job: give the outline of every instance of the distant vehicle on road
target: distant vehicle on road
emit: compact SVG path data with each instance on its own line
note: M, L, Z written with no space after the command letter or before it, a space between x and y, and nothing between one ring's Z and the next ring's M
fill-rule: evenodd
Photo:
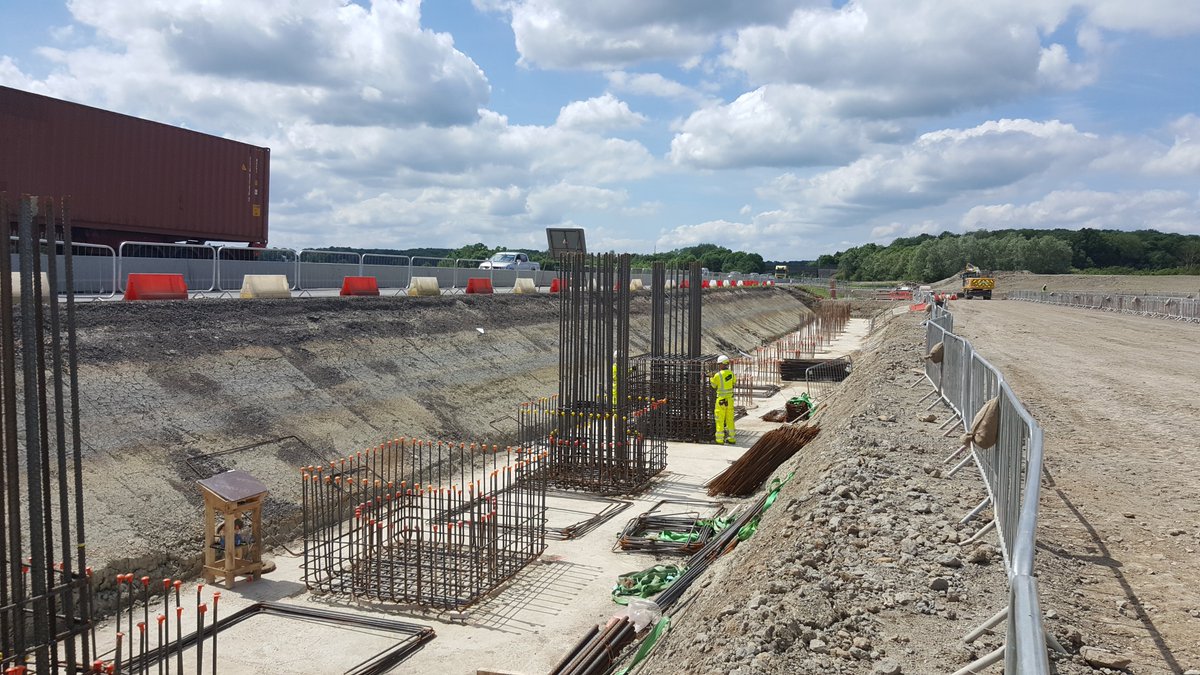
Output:
M500 252L495 254L488 260L480 264L479 269L513 270L522 271L540 271L540 263L530 261L527 254L518 252Z

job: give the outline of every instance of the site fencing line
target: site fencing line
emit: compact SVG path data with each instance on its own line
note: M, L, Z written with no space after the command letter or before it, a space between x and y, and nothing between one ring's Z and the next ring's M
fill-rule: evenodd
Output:
M1131 295L1067 291L1063 292L1011 291L1005 296L1009 299L1063 306L1094 309L1159 318L1164 318L1195 323L1200 321L1200 299L1165 295Z
M998 369L981 356L966 339L953 333L953 314L933 305L926 326L926 354L941 342L943 353L940 364L927 358L924 373L938 397L952 409L966 432L970 430L972 420L991 398L999 398L999 426L996 444L986 449L976 445L973 440L951 455L947 462L965 451L967 456L951 471L950 475L972 460L981 474L988 498L961 521L967 521L991 506L994 518L971 538L976 538L995 528L1008 579L1009 595L1007 607L966 637L968 643L1007 617L1006 644L963 668L955 674L974 673L1003 659L1005 672L1039 675L1050 673L1047 644L1062 649L1044 629L1033 569L1043 451L1043 432L1026 407L1017 398Z
M530 279L539 291L562 279L561 271L544 269L515 270L479 268L480 260L284 248L126 241L117 250L107 245L72 243L72 251L78 267L72 290L93 299L109 299L124 291L128 273L164 273L183 274L188 291L199 294L216 293L223 297L240 290L246 275L282 275L293 292L338 290L347 276L375 276L379 290L400 294L410 288L412 277L437 277L439 289L446 294L464 293L469 279L488 279L496 291L507 291L515 288L519 279ZM722 279L720 287L774 285L760 279ZM629 279L640 281L643 290L652 287L652 270L633 270ZM57 241L57 261L60 271L64 265L63 242Z

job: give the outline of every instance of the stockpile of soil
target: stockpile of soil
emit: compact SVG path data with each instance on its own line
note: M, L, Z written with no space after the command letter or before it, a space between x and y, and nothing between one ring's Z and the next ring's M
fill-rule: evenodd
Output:
M964 471L953 479L942 478L942 458L954 449L954 440L943 438L937 428L947 412L937 407L935 423L920 421L926 414L918 399L928 391L928 384L911 388L923 344L918 315L904 315L879 330L855 361L855 368L828 409L819 416L821 434L776 474L796 473L762 521L757 534L714 565L709 577L695 584L644 672L664 675L681 672L774 673L922 673L951 671L1000 645L1003 637L992 634L966 646L961 637L1007 604L1005 570L991 534L974 544L962 544L983 521L959 525L958 520L985 496L982 484L973 472Z

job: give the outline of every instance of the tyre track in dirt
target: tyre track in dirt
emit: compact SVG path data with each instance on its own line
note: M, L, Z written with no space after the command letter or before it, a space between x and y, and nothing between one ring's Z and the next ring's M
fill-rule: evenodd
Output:
M1040 511L1038 573L1048 628L1069 644L1097 646L1131 656L1133 673L1177 673L1200 667L1200 534L1195 493L1200 480L1200 404L1197 400L1200 329L1194 325L1080 309L1061 308L1014 301L955 303L955 332L967 337L1003 374L1045 429L1046 455Z

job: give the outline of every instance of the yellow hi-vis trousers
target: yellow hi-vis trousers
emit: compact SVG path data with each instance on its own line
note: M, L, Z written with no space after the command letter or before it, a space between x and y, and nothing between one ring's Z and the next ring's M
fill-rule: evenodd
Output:
M734 402L732 397L717 397L714 412L716 432L715 441L719 444L735 442L735 423Z

